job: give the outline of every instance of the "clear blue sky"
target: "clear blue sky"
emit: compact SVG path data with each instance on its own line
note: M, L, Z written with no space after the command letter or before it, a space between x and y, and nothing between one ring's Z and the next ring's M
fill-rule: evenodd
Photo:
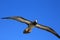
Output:
M32 21L36 20L37 18L38 22L38 23L49 26L52 28L60 35L60 0L0 0L0 18L9 16L21 16ZM57 37L50 33L46 31L40 29L34 28L33 29L31 33L29 34L23 34L23 30L28 26L26 24L22 23L12 20L2 20L0 19L0 40L59 40Z

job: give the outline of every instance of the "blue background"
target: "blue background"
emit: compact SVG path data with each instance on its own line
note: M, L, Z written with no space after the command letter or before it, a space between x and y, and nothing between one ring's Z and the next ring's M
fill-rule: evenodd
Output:
M38 21L38 23L49 26L52 28L60 35L60 0L0 0L0 18L4 17L13 16L21 16L32 21L33 21L37 19ZM56 36L46 31L40 29L34 28L33 28L32 32L28 34L23 34L23 30L28 26L26 24L22 23L12 20L4 20L0 19L0 40L59 40Z

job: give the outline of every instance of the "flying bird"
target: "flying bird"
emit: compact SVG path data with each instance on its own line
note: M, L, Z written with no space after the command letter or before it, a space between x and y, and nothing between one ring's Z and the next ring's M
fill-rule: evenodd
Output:
M30 33L33 27L34 28L35 27L40 29L45 30L53 34L59 38L60 38L60 34L59 36L56 31L55 31L51 28L47 26L40 24L37 23L37 20L33 21L31 21L19 16L13 16L9 17L5 17L1 19L10 19L14 20L27 24L29 26L22 32L25 34Z

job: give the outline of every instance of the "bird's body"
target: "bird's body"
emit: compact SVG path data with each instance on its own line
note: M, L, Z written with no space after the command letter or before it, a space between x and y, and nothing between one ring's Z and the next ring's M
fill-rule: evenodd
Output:
M30 33L33 27L34 29L34 27L45 30L53 34L59 38L60 38L60 35L56 34L58 33L56 32L51 28L47 26L41 25L43 24L39 24L38 25L37 20L33 21L31 21L19 16L14 16L10 17L5 17L1 19L12 19L17 21L22 22L28 25L28 27L22 32L25 34Z
M31 22L28 26L29 27L25 29L23 33L26 33L24 34L29 33L30 33L32 29L33 28L34 28L37 23L37 21L33 21L35 22Z

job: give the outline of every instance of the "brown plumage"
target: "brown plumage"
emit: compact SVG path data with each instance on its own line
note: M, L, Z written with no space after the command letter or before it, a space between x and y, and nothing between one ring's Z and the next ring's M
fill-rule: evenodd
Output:
M5 17L1 19L11 19L21 22L25 23L29 26L22 32L25 34L30 33L33 27L34 27L45 30L53 34L59 38L60 38L60 35L56 34L58 33L56 32L51 28L47 26L41 25L43 24L38 24L37 21L31 21L26 19L22 17L17 16L14 16L10 17Z

